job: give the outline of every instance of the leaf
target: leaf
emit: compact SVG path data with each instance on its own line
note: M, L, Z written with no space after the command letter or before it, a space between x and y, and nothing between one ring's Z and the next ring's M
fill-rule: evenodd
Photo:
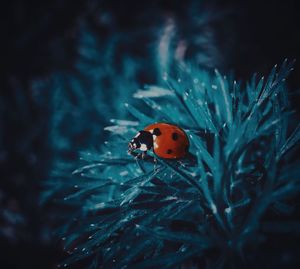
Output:
M159 162L164 164L177 174L180 177L185 181L193 186L197 189L201 191L200 186L199 188L199 183L193 178L187 175L187 174L180 170L172 164L170 162L163 160L165 159L159 158L158 159Z
M300 138L300 124L299 124L291 135L287 140L283 146L282 147L279 154L278 158L280 158L286 154L292 147L296 145Z
M131 268L133 269L144 268L158 268L163 266L163 268L174 268L175 265L179 265L183 262L189 258L195 256L193 255L197 255L198 258L202 254L199 250L190 248L186 248L185 251L178 252L167 254L163 256L155 257L156 258L152 257L153 258L144 261L132 266Z
M230 99L231 99L230 97L228 88L226 87L224 79L223 79L217 69L215 69L216 76L219 83L222 94L222 96L223 112L226 117L226 121L230 126L232 123L232 109ZM219 104L218 102L217 104Z
M203 144L203 143L197 136L190 134L190 138L191 137L193 142L194 142L196 146L199 151L201 158L207 164L211 171L213 171L214 167L215 167L214 160L207 150Z
M145 123L147 124L145 125L152 123L152 119L143 113L139 111L132 106L126 103L125 102L125 106L131 114L133 116L137 119Z
M199 236L196 234L184 232L175 232L164 230L158 229L160 228L153 229L149 228L139 225L135 226L140 230L148 234L156 237L163 240L170 241L174 241L183 243L192 244L198 245L204 248L208 248L211 244L208 238L206 238L202 235L203 236Z

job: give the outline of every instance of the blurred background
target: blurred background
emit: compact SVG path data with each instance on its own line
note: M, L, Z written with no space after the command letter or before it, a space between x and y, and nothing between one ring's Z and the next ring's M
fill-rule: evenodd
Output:
M158 1L118 0L104 1L98 0L72 1L68 0L34 1L13 0L1 6L1 43L0 149L1 180L0 185L0 268L54 268L65 255L59 240L53 236L53 228L59 220L53 218L56 210L55 206L40 207L40 198L43 182L49 178L53 167L61 163L69 165L70 170L76 166L78 150L102 146L108 134L102 129L109 124L111 119L125 119L128 115L122 103L135 103L134 93L146 85L158 84L173 65L187 60L209 70L217 68L223 73L233 73L237 79L248 80L254 72L265 76L275 64L279 64L285 59L299 59L299 30L300 20L297 2L292 0L267 2L255 0L193 1L166 0ZM294 71L288 80L291 104L299 115L297 90L300 85L300 65L296 62ZM274 249L278 240L287 244L296 245L292 235L272 242ZM292 216L297 218L298 211Z

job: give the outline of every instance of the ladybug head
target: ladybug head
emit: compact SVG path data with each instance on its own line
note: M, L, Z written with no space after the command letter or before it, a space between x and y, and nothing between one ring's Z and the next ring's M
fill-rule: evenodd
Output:
M140 144L137 138L133 138L131 141L130 143L129 141L128 147L129 151L132 151L139 148L140 146Z
M128 151L130 152L137 149L144 151L150 150L153 146L153 137L151 133L147 131L141 130L143 131L139 131L137 135L129 142L128 147Z

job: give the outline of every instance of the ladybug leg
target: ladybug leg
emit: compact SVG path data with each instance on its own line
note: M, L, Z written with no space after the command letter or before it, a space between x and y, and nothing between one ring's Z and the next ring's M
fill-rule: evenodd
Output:
M141 158L141 153L137 153L134 158L137 160Z
M127 150L127 153L131 155L131 156L135 156L135 155L132 150Z
M144 160L147 155L147 151L143 151L139 153L136 153L135 155L135 159L143 159Z
M158 164L157 158L154 157L153 159L154 163L154 171L158 170L157 169L157 162Z
M140 158L141 157L141 153L133 152L135 151L128 150L128 154L129 154L135 158L133 159L137 159L136 160Z

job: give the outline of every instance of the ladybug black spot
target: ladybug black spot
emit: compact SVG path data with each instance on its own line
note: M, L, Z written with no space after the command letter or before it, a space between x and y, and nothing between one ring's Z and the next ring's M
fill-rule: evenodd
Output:
M189 146L186 146L185 149L186 152L188 152L189 148Z
M153 131L153 135L158 136L160 136L162 134L159 128L155 128Z
M171 154L173 151L170 149L169 148L166 152L167 154Z
M176 141L177 139L178 141L178 133L174 132L173 134L172 132L172 139Z

